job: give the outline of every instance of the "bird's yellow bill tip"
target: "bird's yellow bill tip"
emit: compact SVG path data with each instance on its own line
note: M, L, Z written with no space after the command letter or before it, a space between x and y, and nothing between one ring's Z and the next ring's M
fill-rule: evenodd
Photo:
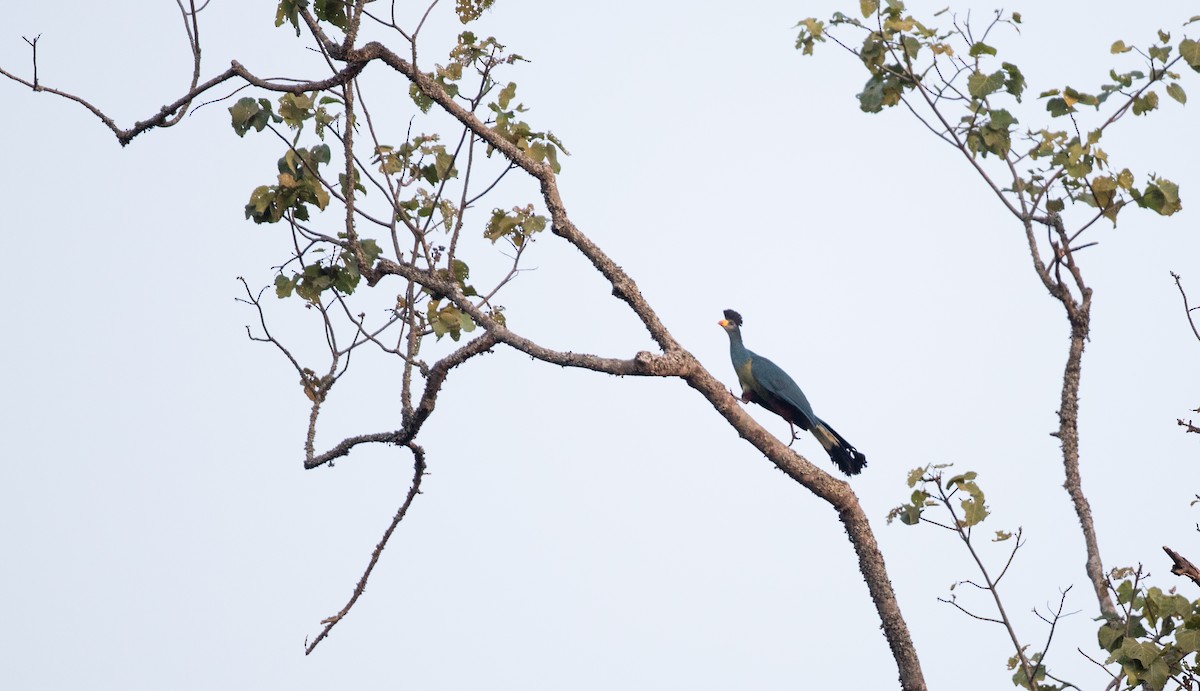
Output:
M724 327L728 326L730 322L727 320L723 319L718 322L718 326Z

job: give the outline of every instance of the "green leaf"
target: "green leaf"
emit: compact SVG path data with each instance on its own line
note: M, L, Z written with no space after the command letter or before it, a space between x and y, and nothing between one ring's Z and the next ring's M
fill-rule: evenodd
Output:
M1139 206L1150 209L1164 216L1169 216L1179 211L1182 207L1178 192L1178 185L1164 178L1154 178L1140 194L1135 192L1134 197Z
M1010 94L1014 96L1019 103L1021 101L1021 97L1026 86L1026 82L1024 77L1017 66L1011 63L1004 62L1001 67L1008 75L1004 83L1005 90Z
M1123 40L1116 40L1112 45L1110 49L1111 54L1117 54L1129 52L1133 48L1126 45Z
M803 28L798 35L795 47L802 51L802 55L811 55L813 51L814 42L824 42L824 23L813 18L807 18L800 21L796 26Z
M360 240L359 244L368 263L373 265L378 258L382 254L382 250L374 239L367 238Z
M348 28L348 19L345 12L346 3L342 0L315 0L314 7L314 14L319 21L326 21L339 28L345 30Z
M461 330L465 332L472 332L476 327L475 323L469 315L464 312L460 312L459 314Z
M1179 45L1179 52L1181 56L1193 70L1200 72L1200 42L1189 39L1184 39Z
M1200 630L1189 629L1178 631L1175 636L1176 644L1185 654L1189 654L1200 651Z
M457 171L453 169L454 156L442 150L436 153L434 166L436 171L437 179L444 180L457 176Z
M971 96L976 99L982 99L1003 87L1005 83L1005 75L1004 71L998 71L988 75L978 72L974 72L968 78L968 91Z
M497 103L501 109L507 109L513 97L514 97L517 86L514 82L509 82L501 91L498 96Z
M295 279L289 279L281 274L277 276L274 283L277 297L281 299L289 297L293 292L296 285Z
M299 128L305 119L312 117L315 104L316 92L306 95L300 95L289 93L279 98L279 115L288 126L294 129Z
M281 0L278 6L275 24L276 27L280 27L286 20L294 26L297 37L301 34L300 26L299 9L308 5L308 0Z
M1164 63L1168 62L1172 48L1171 46L1152 46L1147 50L1151 58Z
M466 24L479 18L486 9L490 8L493 4L495 0L456 0L456 12L462 24Z
M313 160L319 163L329 163L331 159L331 148L326 144L320 144L310 149Z
M231 124L237 135L242 136L252 128L256 131L262 131L272 119L278 123L281 119L272 112L270 102L265 99L255 99L248 97L244 97L228 109L231 114Z
M1047 111L1051 114L1052 117L1060 117L1066 115L1072 111L1072 109L1063 98L1058 97L1048 99L1046 106Z
M1149 91L1142 96L1134 99L1132 110L1135 115L1142 115L1154 110L1158 107L1158 98L1157 93L1153 91Z
M1186 104L1187 100L1186 92L1184 90L1177 82L1173 82L1167 85L1166 90L1169 95L1181 104Z
M1098 641L1101 648L1107 651L1111 652L1118 648L1124 639L1124 632L1122 628L1106 622L1098 631Z
M967 493L969 498L961 500L961 507L964 513L963 517L960 521L961 527L968 527L976 525L983 521L989 514L986 507L984 494L981 489L974 481L977 475L973 470L966 473L952 477L945 483L948 488L952 486Z
M988 55L995 56L997 53L996 49L982 42L977 42L972 44L969 50L969 55L972 57L978 57L981 55Z
M883 107L890 107L898 104L901 100L902 87L899 81L892 77L885 77L883 71L877 71L867 82L863 91L857 95L860 102L860 109L864 112L872 113L881 111Z
M1161 651L1156 645L1147 641L1138 641L1131 639L1127 639L1121 644L1120 653L1122 657L1128 660L1135 660L1140 664L1143 669L1149 668L1150 664L1158 657Z
M433 105L432 99L422 92L415 83L410 84L409 91L410 96L422 113L428 113Z
M878 0L860 0L860 10L864 18L872 17L879 9L879 5Z
M464 283L470 274L468 265L463 261L459 259L454 259L452 265L452 272L457 282Z
M1050 212L1055 213L1061 212L1065 207L1064 201L1061 199L1049 199L1047 202L1047 208Z

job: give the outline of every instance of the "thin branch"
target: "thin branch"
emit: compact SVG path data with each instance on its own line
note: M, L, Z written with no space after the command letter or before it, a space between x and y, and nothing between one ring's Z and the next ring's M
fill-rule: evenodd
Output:
M1200 341L1200 330L1198 330L1192 316L1193 307L1190 307L1188 297L1181 284L1181 276L1172 271L1170 274L1175 281L1176 286L1180 293L1184 304L1185 314L1195 337Z
M937 601L949 604L953 606L963 613L974 619L995 624L1005 625L1005 622L1001 620L983 616L974 613L966 609L957 603L956 598L947 599L939 597Z
M338 613L325 619L321 623L325 625L321 632L309 643L306 639L305 655L311 654L317 645L328 636L332 628L344 618L363 593L368 580L397 526L405 516L414 499L420 492L421 482L426 470L425 454L423 448L410 442L406 446L412 451L414 458L414 474L409 490L404 501L399 508L373 551L367 566L355 587L351 597L346 604Z
M433 412L442 386L450 370L475 356L487 351L499 342L492 332L486 332L439 361L430 369L422 398L411 417L405 421L401 428L393 432L369 434L346 438L328 451L318 455L305 457L304 469L312 469L347 455L355 447L364 443L385 443L401 445L407 445L415 438L424 423Z
M31 87L36 91L40 90L38 72L37 48L37 44L41 37L41 33L31 40L26 37L22 37L25 42L31 46L32 52L33 80Z
M151 129L164 126L175 114L188 107L197 96L228 80L238 77L257 87L276 92L300 94L310 91L322 90L345 83L359 74L367 63L351 63L332 77L322 80L297 82L290 84L281 84L257 77L235 60L226 71L191 89L183 96L170 104L161 107L157 114L145 120L136 122L130 129L123 129L100 109L78 96L56 89L34 84L0 68L0 75L40 92L50 93L75 102L86 108L113 132L122 146L129 144L136 136Z

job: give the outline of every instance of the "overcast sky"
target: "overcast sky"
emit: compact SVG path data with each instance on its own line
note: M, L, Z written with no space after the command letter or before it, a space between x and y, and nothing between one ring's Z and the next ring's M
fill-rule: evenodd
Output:
M9 298L4 308L0 539L0 676L11 689L332 689L895 688L896 671L850 547L832 509L776 470L680 381L624 379L548 366L502 347L453 373L422 436L431 473L356 608L308 658L303 643L344 603L412 477L408 452L372 447L315 472L301 468L308 405L292 369L274 350L247 340L237 275L263 287L289 252L283 229L242 220L250 190L273 179L278 140L233 134L224 102L201 108L176 128L142 135L126 148L80 106L3 81L0 91ZM1100 688L1107 676L1074 649L1095 653L1096 604L1084 576L1082 539L1065 491L1054 428L1068 332L1061 308L1035 278L1021 231L967 165L900 109L868 117L856 105L865 75L853 58L828 43L806 58L792 48L798 19L857 10L857 3L573 3L501 0L472 30L494 36L531 61L509 70L532 124L551 129L570 149L559 184L572 219L630 273L678 339L714 373L737 386L719 320L725 307L744 314L746 344L792 373L822 416L870 458L867 470L851 481L872 521L931 688L1011 689L1007 635L937 602L955 581L978 577L961 545L936 527L885 526L886 511L908 497L907 471L934 462L977 471L993 512L986 530L1024 528L1027 539L1003 587L1021 638L1039 650L1048 630L1033 614L1073 585L1048 661L1053 672L1085 688ZM1195 587L1170 575L1162 544L1199 559L1196 459L1200 441L1174 424L1199 405L1195 342L1168 271L1181 273L1200 302L1196 115L1163 96L1161 112L1120 123L1103 145L1114 164L1179 182L1185 210L1170 219L1134 209L1088 233L1100 245L1080 255L1096 297L1082 393L1083 470L1107 567L1146 563L1156 584L1195 597ZM20 37L38 35L41 83L83 95L127 127L179 97L190 78L190 58L174 2L44 0L7 6L0 38L0 67L29 76L29 48ZM1107 51L1114 39L1145 45L1159 27L1178 35L1194 4L1105 2L1027 6L1021 33L998 29L991 43L1026 73L1031 95L1068 84L1092 91L1118 61ZM502 299L511 326L551 347L626 358L652 343L579 255L547 233ZM273 25L275 3L213 0L201 17L206 77L236 59L261 76L323 77L307 41ZM335 391L316 445L399 426L399 364L371 355ZM413 111L405 83L373 65L373 106L401 138ZM443 0L424 35L423 62L443 61L457 23ZM295 339L320 337L301 303L268 301L273 323ZM1034 130L1046 125L1041 102L1029 97L1018 117ZM495 206L532 202L532 186L511 184ZM472 240L482 276L499 260L488 242ZM832 472L818 444L806 435L796 449ZM787 425L757 407L750 412L780 436ZM982 542L989 564L1002 565L1005 548ZM1183 87L1200 99L1200 76L1185 69ZM992 614L982 597L958 590L976 612ZM953 5L985 18L992 4ZM913 3L922 19L946 4Z

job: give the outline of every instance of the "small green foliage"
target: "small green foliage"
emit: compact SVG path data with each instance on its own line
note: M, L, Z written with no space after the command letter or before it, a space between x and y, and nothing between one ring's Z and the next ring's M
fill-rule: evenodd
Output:
M317 20L327 22L343 30L348 29L348 18L345 11L347 3L343 0L314 0L314 14Z
M524 207L514 207L511 212L500 209L495 209L485 229L484 237L490 240L494 243L501 238L507 238L515 247L520 247L534 235L545 229L548 220L543 216L534 214L532 204Z
M1147 92L1143 95L1134 99L1132 109L1134 115L1142 115L1157 109L1159 101L1157 93L1151 90Z
M1063 689L1063 686L1046 683L1046 667L1040 663L1042 655L1039 651L1027 658L1034 666L1033 677L1039 691L1057 691ZM1034 689L1018 655L1014 655L1007 659L1007 669L1015 671L1012 677L1012 681L1015 686L1026 689ZM1027 653L1028 646L1022 646L1022 652Z
M303 95L288 93L279 98L279 115L288 126L293 129L300 129L304 121L314 116L316 96L316 92Z
M422 91L420 89L415 82L410 84L409 91L410 96L422 113L428 113L433 105L433 100Z
M1083 197L1085 202L1102 210L1103 215L1115 223L1116 215L1120 208L1118 201L1118 190L1120 186L1117 177L1112 175L1101 175L1095 177L1090 181L1091 195Z
M278 6L275 24L276 28L282 26L285 21L291 23L295 29L297 37L301 35L300 24L299 10L308 6L308 0L281 0Z
M1139 207L1150 209L1164 216L1169 216L1181 210L1182 206L1177 185L1169 180L1161 177L1151 176L1150 180L1141 192L1135 189L1131 190L1131 194Z
M982 99L1004 87L1005 86L1006 76L1004 70L1000 70L988 75L978 71L972 73L968 78L968 92L973 99Z
M500 109L504 110L508 108L511 101L515 94L517 86L514 82L509 82L500 92L497 99L497 103Z
M1195 681L1197 654L1200 650L1200 603L1173 592L1165 592L1156 587L1144 588L1143 583L1144 573L1139 569L1114 569L1110 575L1110 582L1121 579L1115 587L1110 585L1123 611L1123 617L1104 621L1097 632L1097 643L1110 654L1106 662L1119 664L1127 679L1122 688L1143 688L1159 691L1165 687L1172 676L1181 681ZM1189 682L1181 688L1190 688Z
M1004 81L1004 85L1005 91L1014 97L1019 103L1026 86L1026 82L1024 76L1016 65L1004 61L1001 66L1007 76Z
M1194 70L1200 72L1200 42L1189 39L1184 39L1179 46L1179 54L1190 67Z
M553 172L557 174L561 169L558 159L558 151L570 155L559 139L549 132L533 131L529 124L516 118L516 114L527 110L523 104L511 106L516 93L517 85L511 81L498 93L497 100L487 105L495 114L493 129L501 136L537 162L548 162ZM492 147L488 147L488 156L492 154Z
M1148 50L1150 57L1155 60L1165 63L1169 61L1172 47L1168 45L1166 46L1151 46Z
M1011 129L1018 122L1006 109L987 110L988 119L968 133L966 141L968 148L974 153L981 153L985 158L988 153L1003 157L1007 155L1011 148Z
M261 131L271 122L281 123L283 119L272 111L272 104L266 99L256 99L249 97L243 97L228 109L231 115L231 125L240 138L252 128L256 131Z
M489 8L494 4L494 0L456 0L456 5L455 10L461 22L466 24L479 18L485 10Z
M1133 48L1126 45L1123 40L1117 40L1112 45L1110 49L1111 54L1119 54L1129 52Z
M901 102L903 86L900 80L883 71L879 71L868 80L862 92L857 95L860 102L860 109L864 112L872 113L879 112L885 107L894 106Z
M471 317L451 304L442 308L440 299L432 299L427 306L426 320L438 340L448 334L454 342L459 341L463 332L472 332L476 326Z
M330 150L327 145L321 144L308 149L289 149L277 164L279 172L276 185L257 187L245 207L245 216L257 223L275 223L282 219L287 211L291 211L297 220L307 220L309 216L307 204L315 204L321 211L328 205L330 197L318 174L319 165L330 162Z
M1180 104L1186 104L1187 100L1186 92L1184 90L1177 82L1173 82L1167 85L1166 90L1169 96L1170 96Z
M970 57L978 57L982 55L987 55L994 56L998 54L995 48L982 42L977 42L972 44L968 53Z
M307 265L299 272L294 272L290 277L283 274L277 276L274 283L276 295L281 299L290 297L293 293L312 303L318 303L323 292L334 289L344 295L350 295L356 290L361 278L358 261L350 249L343 249L334 259ZM374 239L364 239L359 242L358 246L368 265L373 264L383 252Z
M961 500L960 504L963 511L963 516L959 521L960 527L971 527L980 523L989 515L985 502L984 494L975 481L977 474L973 471L952 477L946 481L945 487L948 489L953 488L957 491L962 491L968 493L968 498Z
M795 27L802 27L798 35L796 42L796 48L802 51L802 55L811 55L813 51L814 42L825 42L824 33L825 23L812 18L806 18L799 22Z
M915 525L920 522L924 509L939 503L926 489L931 482L936 488L940 474L940 470L949 466L943 465L929 465L911 470L907 477L907 483L910 488L916 488L911 494L908 502L890 510L886 517L889 524L896 518L906 525ZM923 486L917 488L918 483Z
M351 179L348 179L346 173L339 173L338 176L339 189L343 197L349 196L350 192L350 185ZM366 196L367 190L361 182L359 173L357 168L353 168L352 174L353 189Z

